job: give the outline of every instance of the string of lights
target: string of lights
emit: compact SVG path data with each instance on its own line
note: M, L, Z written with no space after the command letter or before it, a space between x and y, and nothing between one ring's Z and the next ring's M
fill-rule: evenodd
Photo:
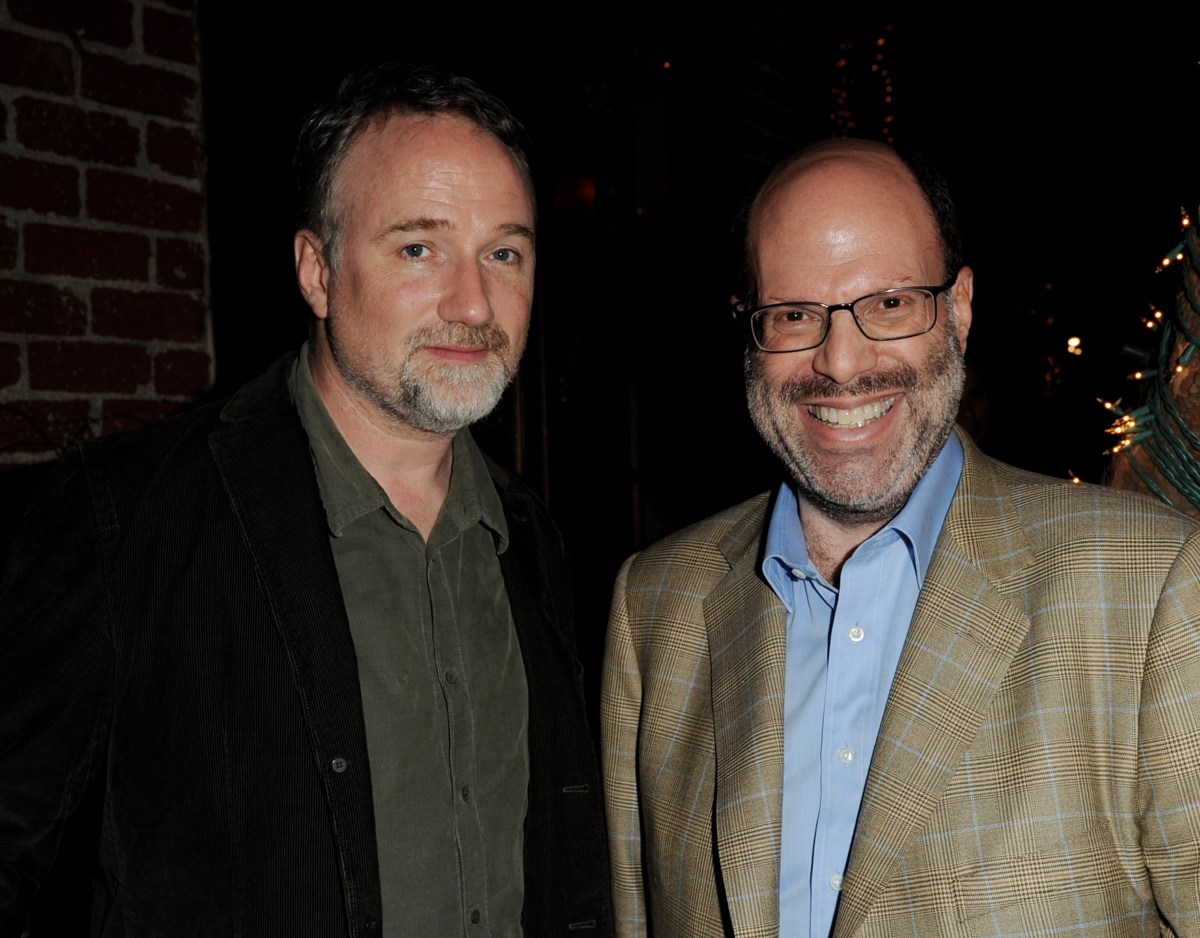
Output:
M1195 509L1200 507L1200 433L1193 423L1200 397L1195 394L1200 377L1192 363L1200 340L1200 233L1193 226L1186 210L1181 210L1182 241L1161 260L1156 272L1179 269L1181 282L1172 316L1164 317L1162 311L1151 307L1151 317L1142 319L1148 329L1161 329L1156 366L1131 375L1136 380L1148 380L1143 404L1131 410L1122 410L1119 402L1100 402L1117 417L1107 432L1121 438L1108 452L1114 456L1114 467L1119 462L1131 469L1146 489L1161 499L1182 509L1180 495Z

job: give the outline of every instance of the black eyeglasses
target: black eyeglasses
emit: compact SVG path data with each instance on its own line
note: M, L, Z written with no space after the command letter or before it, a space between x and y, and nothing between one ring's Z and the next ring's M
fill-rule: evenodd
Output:
M929 332L937 322L937 296L951 288L956 281L957 277L940 286L921 286L890 289L866 295L849 303L829 304L807 301L784 302L748 309L744 304L735 308L734 315L748 317L753 338L759 349L768 352L791 352L807 350L820 346L827 338L833 313L838 310L849 310L863 336L874 341L890 341L913 337Z

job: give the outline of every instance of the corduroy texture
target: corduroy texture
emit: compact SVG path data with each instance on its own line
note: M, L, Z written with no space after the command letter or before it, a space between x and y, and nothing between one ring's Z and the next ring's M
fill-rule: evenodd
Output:
M286 359L231 400L145 429L103 438L70 454L44 487L12 554L0 598L0 932L18 935L30 898L53 858L64 820L89 784L104 786L104 824L97 870L93 935L368 936L379 933L379 881L370 781L354 649L343 607L306 438L285 389ZM526 934L567 935L570 922L594 921L594 934L609 934L606 857L598 777L586 724L561 543L539 502L518 482L496 468L493 477L510 519L510 559L502 566L530 686L530 788L527 824L526 921L540 923ZM589 794L562 791L559 776L584 784Z

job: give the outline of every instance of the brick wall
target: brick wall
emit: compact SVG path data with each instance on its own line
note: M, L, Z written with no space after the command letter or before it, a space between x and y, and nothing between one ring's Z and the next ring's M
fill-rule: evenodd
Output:
M160 417L181 406L212 383L212 364L199 71L194 0L0 0L0 471L48 459L73 441Z

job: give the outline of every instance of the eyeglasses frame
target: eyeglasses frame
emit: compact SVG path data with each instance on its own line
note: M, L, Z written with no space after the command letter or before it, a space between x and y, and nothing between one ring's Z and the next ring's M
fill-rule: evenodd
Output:
M922 285L896 287L867 294L848 303L828 304L805 300L789 301L748 308L746 304L737 304L733 311L734 319L744 317L752 339L760 350L772 354L783 354L810 350L820 347L827 339L831 326L833 313L839 310L848 310L861 334L870 341L896 341L926 334L936 326L938 318L938 297L952 288L958 282L957 274L942 286ZM933 297L934 313L931 323L924 329L903 335L879 338L868 335L853 307L862 301L876 297L913 290L917 290L929 293ZM815 344L795 349L772 349L764 347L757 336L753 320L758 314L777 307L799 305L819 307L826 311L824 326L820 338Z

